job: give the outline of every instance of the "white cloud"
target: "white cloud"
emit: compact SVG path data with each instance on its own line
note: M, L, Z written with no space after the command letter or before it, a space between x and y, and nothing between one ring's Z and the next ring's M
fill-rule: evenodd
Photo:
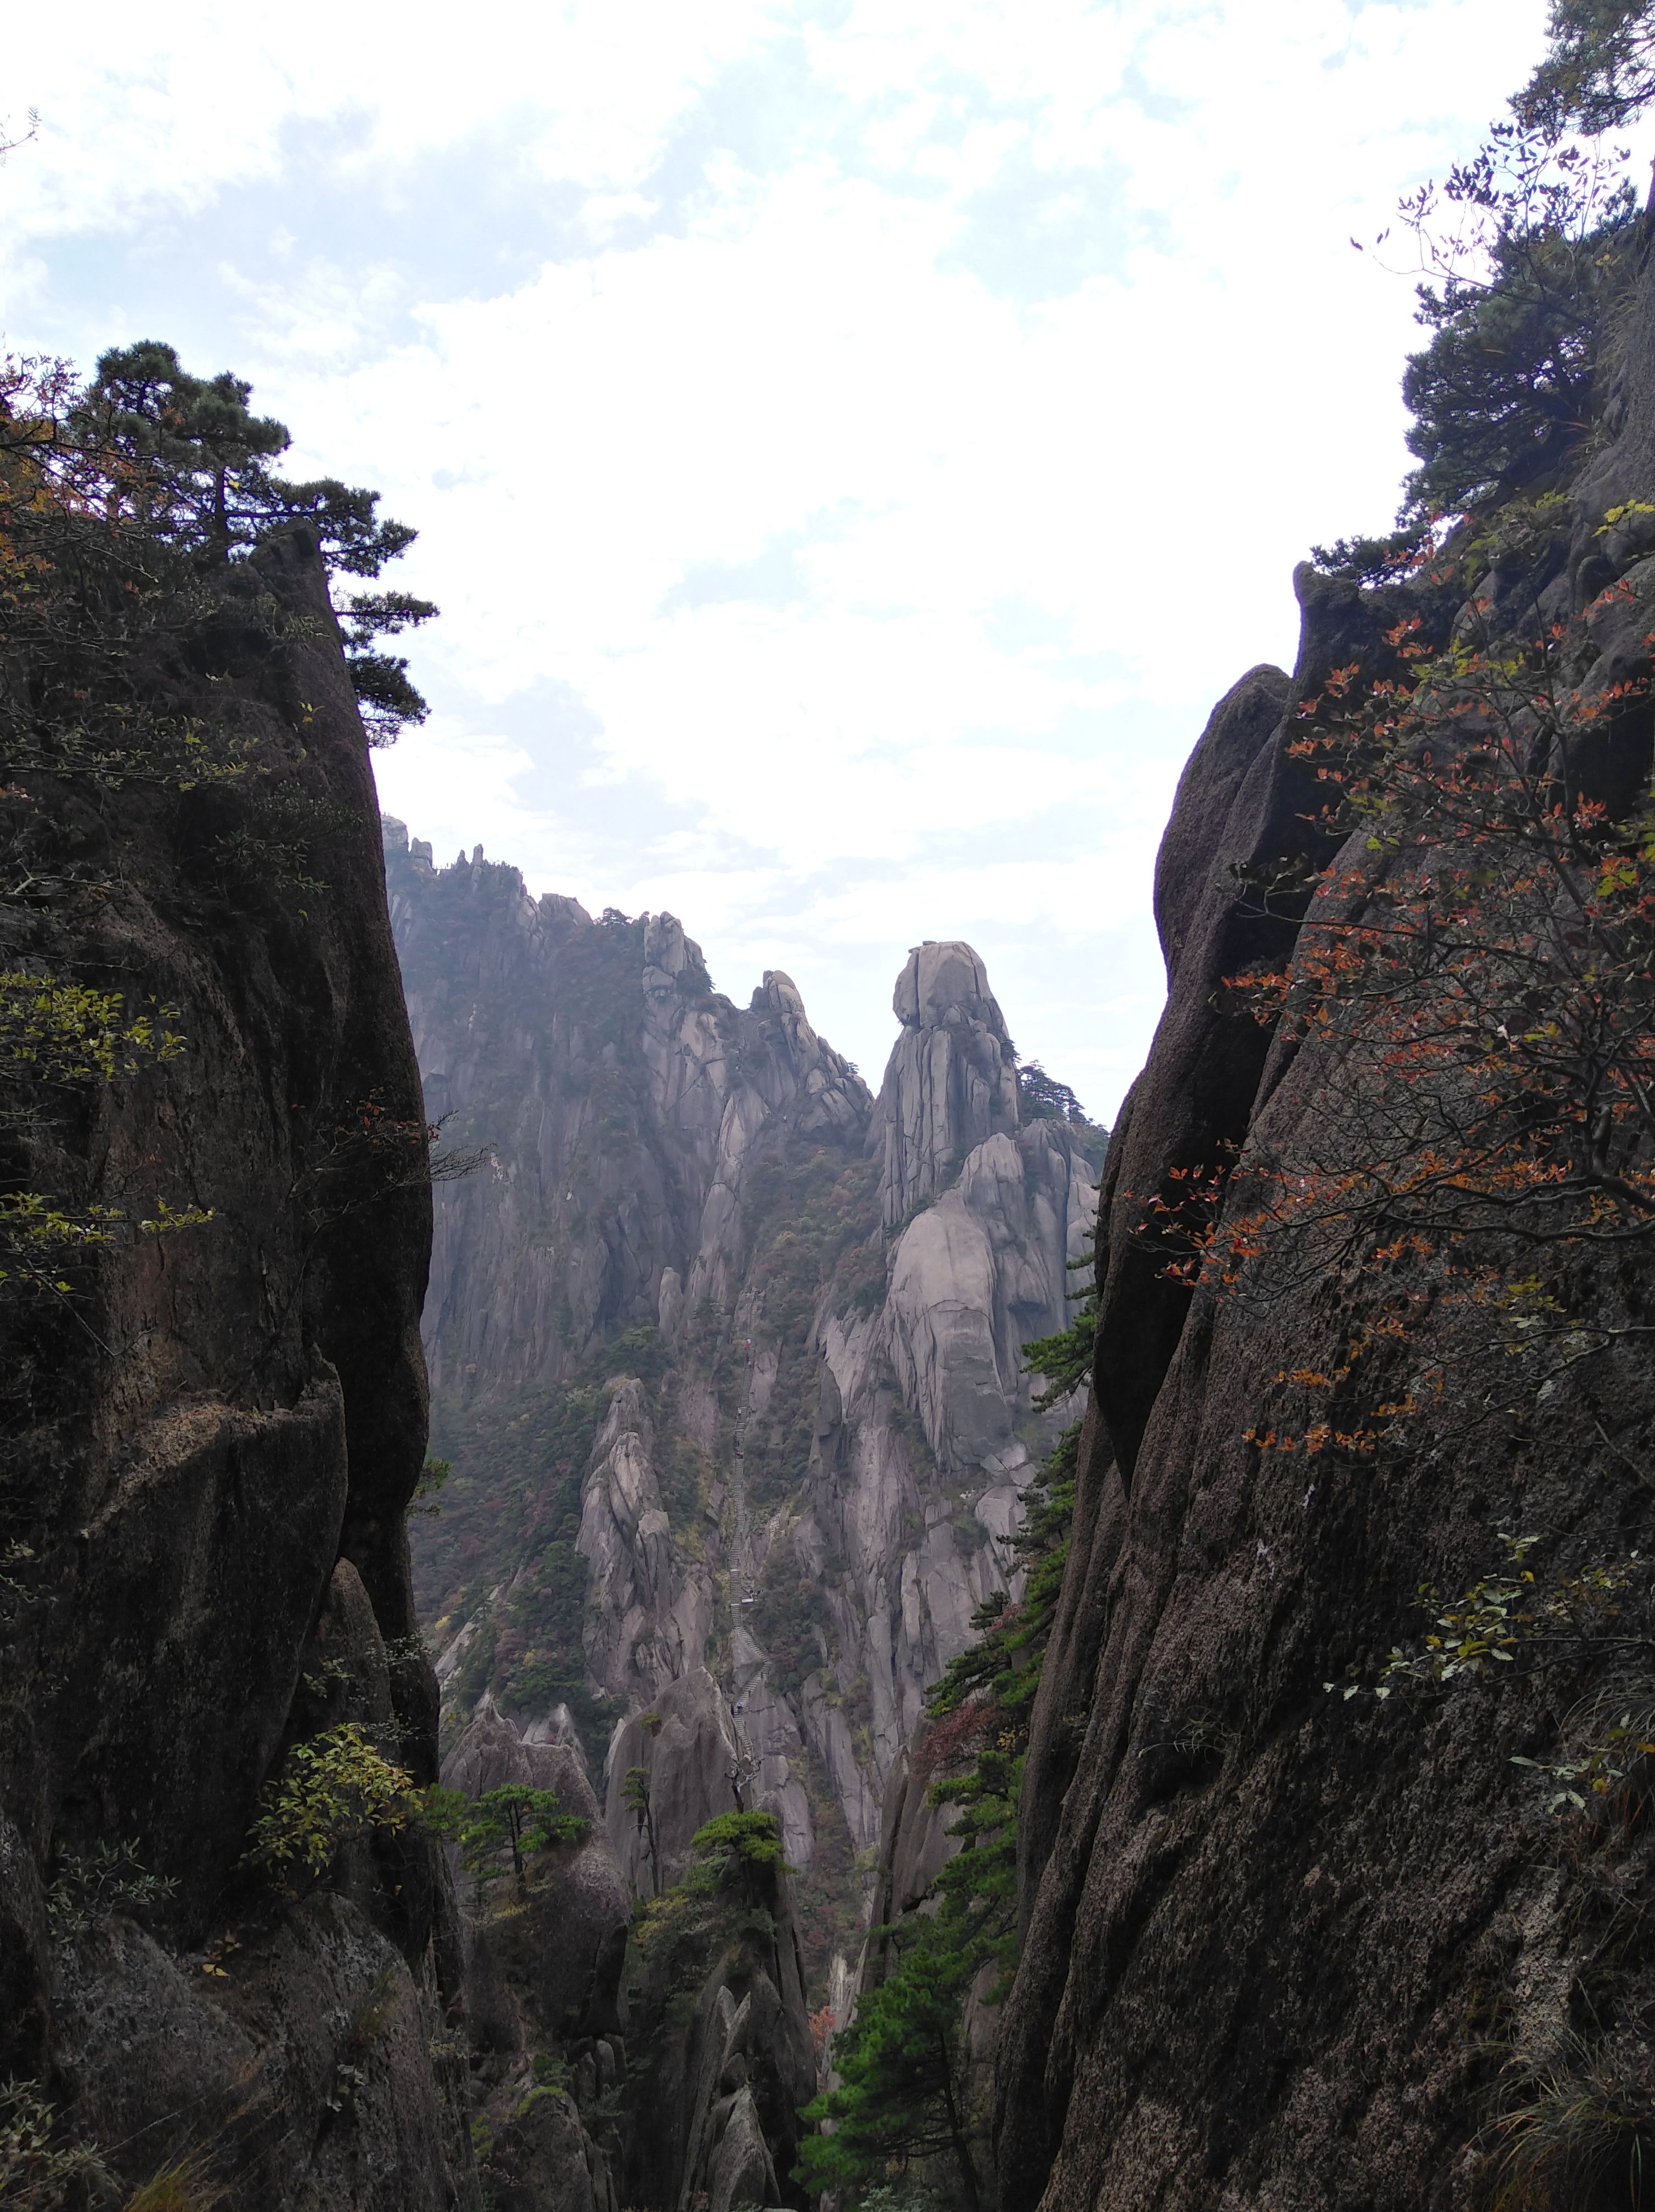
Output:
M13 98L42 106L46 132L0 174L9 337L82 347L160 331L212 366L233 360L301 435L297 461L375 483L423 534L406 574L446 610L413 657L442 712L378 762L386 802L445 852L476 842L597 905L672 904L735 992L767 964L793 968L822 1027L867 1065L882 1057L891 974L918 935L974 934L1025 1048L1111 1104L1146 1045L1159 989L1147 887L1174 779L1213 700L1251 662L1293 653L1290 568L1311 541L1385 520L1405 459L1396 380L1414 332L1409 287L1348 247L1384 222L1398 191L1469 149L1541 46L1546 0L1309 1L1266 11L1253 0L874 0L610 1L447 9L299 3L260 20L200 0L132 34L131 14L95 0Z

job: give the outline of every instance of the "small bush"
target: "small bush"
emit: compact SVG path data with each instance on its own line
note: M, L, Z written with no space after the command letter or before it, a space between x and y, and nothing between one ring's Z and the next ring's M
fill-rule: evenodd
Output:
M164 1903L179 1887L176 1878L157 1876L143 1869L135 1842L115 1844L101 1840L86 1855L64 1854L45 1904L52 1934L60 1938L72 1938L83 1933L94 1921L118 1912L139 1913Z
M0 2086L0 2202L15 2212L52 2212L68 2201L70 2191L110 2180L95 2145L54 2145L55 2112L34 2082L12 2080Z
M710 1862L723 1857L727 1864L734 1862L751 1866L781 1865L783 1850L776 1816L767 1812L751 1811L721 1814L698 1831L691 1839L691 1849L703 1859Z
M266 1784L243 1863L261 1866L280 1875L299 1865L315 1880L325 1875L341 1844L376 1829L398 1829L405 1825L412 1808L413 1777L379 1753L362 1724L350 1721L293 1747L283 1778Z

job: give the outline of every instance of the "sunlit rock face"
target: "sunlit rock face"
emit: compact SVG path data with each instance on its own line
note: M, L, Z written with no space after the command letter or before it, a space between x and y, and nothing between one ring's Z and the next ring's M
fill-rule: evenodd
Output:
M776 1811L814 1926L854 1947L866 1879L852 1861L879 1844L887 1781L922 1716L923 1691L968 1640L973 1611L1011 1582L1023 1492L1058 1420L1034 1414L1022 1346L1063 1327L1095 1212L1098 1132L1044 1119L1021 1126L1013 1048L980 956L958 942L916 947L896 985L898 1031L878 1099L814 1030L791 979L770 970L742 1010L714 991L697 948L672 916L588 918L569 900L530 900L514 871L472 857L436 872L387 823L387 876L430 1111L459 1147L490 1148L475 1175L437 1188L435 1254L425 1323L439 1448L456 1462L442 1513L414 1536L423 1605L440 1626L445 1697L459 1713L484 1689L532 1728L557 1666L578 1672L582 1729L616 1853L636 1890L653 1879L647 1840L624 1797L630 1771L650 1774L660 1860L680 1864L696 1827L737 1799Z

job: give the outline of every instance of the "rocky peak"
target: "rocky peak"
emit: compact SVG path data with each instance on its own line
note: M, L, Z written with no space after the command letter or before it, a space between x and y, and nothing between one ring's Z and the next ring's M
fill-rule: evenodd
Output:
M615 1327L654 1320L670 1333L682 1312L727 1297L740 1267L740 1196L755 1166L803 1140L861 1151L873 1103L855 1069L814 1032L792 980L772 970L745 1011L712 990L701 949L671 913L591 915L569 896L531 896L518 870L472 856L433 870L399 822L386 819L384 838L392 915L431 1119L448 1118L454 1141L489 1147L486 1171L441 1189L426 1339L435 1386L482 1392L571 1375Z
M888 1230L903 1222L921 1204L949 1188L970 1152L995 1134L1016 1133L1019 1121L1014 1057L1003 1015L989 988L985 965L973 948L961 940L929 941L912 949L894 990L892 1007L903 1026L891 1054L869 1134L869 1156L882 1158L881 1209Z
M989 988L985 963L971 946L960 940L928 941L913 949L893 990L893 1011L905 1027L919 1029L960 1025L972 1021L983 1023L1003 1039L1006 1033L1005 1019Z
M1022 1346L1063 1327L1074 1291L1065 1265L1086 1249L1094 1218L1096 1131L1045 1120L1021 1127L1007 1028L977 951L956 941L916 947L896 988L899 1030L878 1108L853 1067L815 1032L793 978L770 969L740 1009L713 990L696 946L672 915L592 919L569 902L531 901L509 870L418 872L393 837L390 860L417 1032L433 1090L467 1066L465 1141L495 1147L489 1170L437 1193L437 1254L427 1316L440 1450L456 1462L440 1521L418 1532L421 1584L447 1644L438 1670L453 1715L490 1690L528 1743L567 1698L597 1766L611 1845L635 1895L682 1874L696 1830L739 1802L774 1813L802 1887L807 1972L824 1987L837 1952L854 1953L888 1783L922 1717L924 1690L968 1640L976 1607L1013 1583L1024 1489L1061 1417L1034 1413ZM641 1773L650 1794L654 1846L627 1787Z

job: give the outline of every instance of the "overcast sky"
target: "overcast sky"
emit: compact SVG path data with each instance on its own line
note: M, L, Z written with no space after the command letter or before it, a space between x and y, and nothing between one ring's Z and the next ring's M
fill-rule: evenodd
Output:
M14 132L37 106L40 132L0 170L0 320L8 346L91 360L105 344L164 337L201 373L234 366L295 431L295 466L374 484L422 536L395 577L444 607L411 652L433 716L377 761L383 803L446 857L477 844L591 908L672 908L705 947L717 986L744 1000L767 966L791 971L818 1027L877 1080L891 1036L891 983L919 938L967 937L983 954L1018 1043L1107 1118L1142 1058L1162 998L1149 903L1153 855L1179 769L1214 701L1251 664L1293 658L1293 567L1311 543L1390 521L1407 459L1397 382L1415 331L1409 283L1350 248L1385 224L1398 192L1470 149L1542 49L1545 0L569 0L568 5L174 4L163 13L83 0L58 36L11 42L6 91Z

